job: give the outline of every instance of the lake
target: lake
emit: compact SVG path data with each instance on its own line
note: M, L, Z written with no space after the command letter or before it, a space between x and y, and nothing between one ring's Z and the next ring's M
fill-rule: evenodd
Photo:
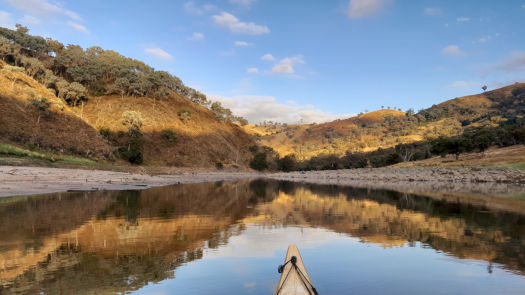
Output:
M141 191L105 191L90 193L62 193L34 196L0 198L0 294L273 294L279 279L277 268L283 261L288 245L293 243L298 246L313 283L320 294L525 294L525 199L496 196L445 196L437 192L423 196L390 191L260 180L247 181L189 184L153 188Z

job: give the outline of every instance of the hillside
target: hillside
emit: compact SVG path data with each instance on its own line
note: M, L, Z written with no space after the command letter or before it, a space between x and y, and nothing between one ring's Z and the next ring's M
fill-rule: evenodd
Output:
M92 97L82 105L75 107L67 105L63 100L57 97L42 85L21 71L9 71L9 65L0 63L0 110L3 114L0 118L0 141L53 152L60 154L71 154L98 160L114 160L113 151L119 142L107 141L99 133L100 128L108 128L116 138L127 131L125 126L120 122L123 111L138 111L143 117L143 149L144 163L150 165L195 166L213 166L218 162L244 166L250 155L246 147L254 144L253 140L235 124L225 121L219 121L211 111L190 101L181 95L175 94L171 98L160 100L146 97L138 99L130 97L110 96ZM29 101L36 97L46 97L51 105L46 114L40 111ZM176 134L176 143L168 142L161 137L161 130L172 129ZM177 114L180 109L191 111L191 119L181 120Z
M124 164L128 162L145 165L198 167L247 166L252 154L247 148L256 144L252 137L243 131L236 122L244 124L245 120L232 114L230 110L222 107L220 103L208 101L204 94L183 84L179 78L163 71L158 71L139 61L125 57L116 52L96 47L84 49L76 45L64 45L55 40L29 35L27 28L19 26L16 31L0 27L0 81L0 143L6 143L27 149L52 153L57 156L74 155L102 162Z
M441 137L451 137L459 135L469 128L482 127L496 127L506 122L522 119L525 112L525 83L517 83L516 84L479 94L452 99L416 113L412 111L404 112L396 110L383 109L363 114L343 120L338 120L321 124L297 125L268 124L255 126L251 125L245 126L246 131L257 136L261 144L270 146L282 156L294 153L299 160L307 160L315 156L331 154L341 156L348 152L367 152L394 147L400 144L407 144L435 139Z

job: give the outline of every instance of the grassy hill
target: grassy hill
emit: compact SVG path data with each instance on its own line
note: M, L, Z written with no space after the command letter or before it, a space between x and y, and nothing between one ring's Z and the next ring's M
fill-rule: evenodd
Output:
M217 120L215 114L208 109L192 102L180 94L173 94L171 98L161 100L147 97L137 98L116 95L92 97L83 104L75 107L67 104L44 86L21 71L8 70L11 66L1 62L0 67L0 136L1 142L23 146L27 148L48 151L58 154L75 155L100 161L107 161L111 160L124 163L115 158L113 151L122 141L127 130L121 121L123 111L137 111L142 115L143 151L144 163L150 165L190 166L211 167L218 162L245 166L250 156L247 146L254 145L253 139L236 124L226 121ZM41 111L31 103L31 98L44 97L49 101L50 107L45 111ZM172 130L176 135L176 142L169 142L162 135L162 130ZM190 112L191 118L182 120L178 113L182 109ZM110 131L110 138L105 138L99 133L102 128Z
M479 94L452 99L416 113L385 109L370 112L346 119L321 124L299 125L273 124L251 125L244 126L246 131L257 136L262 144L270 146L282 156L292 154L300 160L307 160L315 156L331 154L341 156L348 152L370 152L382 149L392 148L398 145L432 140L441 137L453 137L461 134L470 128L489 127L496 127L509 122L523 119L525 112L525 83L517 83L516 84Z
M0 142L0 155L15 155L34 154L43 159L61 158L65 155L75 156L106 163L124 164L128 161L133 163L160 166L206 167L241 166L246 167L253 156L248 147L256 144L252 137L239 127L239 123L244 124L246 120L235 116L219 103L209 101L204 94L183 84L179 78L164 71L157 71L140 61L125 57L116 52L95 46L85 49L77 45L65 45L55 40L29 35L26 27L17 26L17 31L0 27Z

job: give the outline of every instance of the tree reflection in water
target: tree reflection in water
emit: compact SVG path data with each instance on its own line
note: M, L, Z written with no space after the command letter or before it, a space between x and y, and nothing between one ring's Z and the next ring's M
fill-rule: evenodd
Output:
M226 244L232 236L242 235L248 226L271 228L290 226L317 227L359 238L363 243L379 244L383 247L414 246L416 242L459 258L468 258L487 261L487 272L492 272L495 263L510 271L521 274L525 271L524 243L525 227L525 212L501 210L516 200L500 198L483 205L479 203L479 198L449 198L412 195L389 191L381 191L322 185L309 185L287 182L255 180L246 181L180 185L137 191L119 191L88 193L60 193L48 195L0 199L0 293L36 293L43 290L47 293L80 294L93 293L122 293L139 289L148 284L174 278L176 267L204 257L204 249L217 249Z

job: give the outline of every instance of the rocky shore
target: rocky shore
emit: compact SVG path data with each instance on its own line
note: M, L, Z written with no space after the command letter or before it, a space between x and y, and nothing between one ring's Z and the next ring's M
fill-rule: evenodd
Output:
M267 178L271 179L322 184L334 184L368 188L396 190L411 193L435 192L446 193L505 194L525 195L525 171L514 169L497 169L466 167L424 167L357 169L343 170L295 172L285 173L256 173L248 171L208 170L175 170L171 173L154 175L145 173L130 173L96 170L70 169L38 167L0 166L0 197L5 196L26 195L68 191L125 190L145 189L149 187L186 183L225 181L252 178Z

